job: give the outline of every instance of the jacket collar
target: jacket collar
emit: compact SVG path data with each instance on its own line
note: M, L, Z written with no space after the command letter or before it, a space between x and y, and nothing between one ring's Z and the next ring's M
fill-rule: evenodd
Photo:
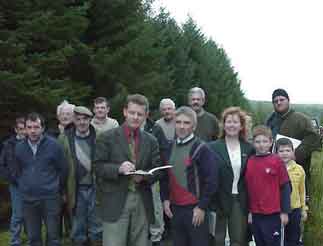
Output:
M278 114L282 119L286 119L290 114L294 112L294 110L290 108L289 108L287 112L283 114L279 114L278 112Z
M217 153L220 155L227 165L231 167L231 163L228 151L226 144L225 139L220 139L219 138L217 147L218 149ZM246 142L242 139L240 139L241 160L241 172L242 172L246 164L248 156L248 147Z
M194 137L194 133L192 133L183 139L177 138L176 140L176 144L181 145L183 145L191 141Z
M286 168L287 166L287 170L294 170L295 169L297 164L294 160L290 160L287 165Z

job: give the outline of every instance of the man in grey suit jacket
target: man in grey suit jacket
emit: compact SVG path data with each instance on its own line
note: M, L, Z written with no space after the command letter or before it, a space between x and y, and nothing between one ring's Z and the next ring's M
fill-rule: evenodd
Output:
M152 195L150 185L159 178L158 174L149 177L140 175L125 175L133 170L149 170L161 164L157 140L151 135L141 130L140 127L147 116L149 106L147 98L142 95L137 94L133 95L129 95L123 110L125 121L121 126L106 132L99 136L97 143L95 162L99 212L103 221L103 246L144 246L149 245L148 233L149 225L153 219L153 210Z

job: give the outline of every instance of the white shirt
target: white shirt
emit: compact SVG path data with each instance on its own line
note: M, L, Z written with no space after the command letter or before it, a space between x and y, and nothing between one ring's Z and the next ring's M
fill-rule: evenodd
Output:
M230 149L228 145L227 144L228 153L230 158L231 164L233 171L234 176L232 188L232 194L238 194L238 183L240 178L241 166L241 153L240 144L237 149L232 150Z

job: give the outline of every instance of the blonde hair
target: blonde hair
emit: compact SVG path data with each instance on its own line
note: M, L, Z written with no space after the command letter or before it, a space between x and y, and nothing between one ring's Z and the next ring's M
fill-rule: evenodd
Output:
M225 133L224 126L226 119L229 115L236 115L239 117L241 126L241 129L239 133L239 137L245 140L247 139L247 126L246 128L247 115L245 111L241 110L241 108L239 107L233 107L235 106L227 108L223 111L221 121L222 127L220 135L220 138L224 138L225 137Z

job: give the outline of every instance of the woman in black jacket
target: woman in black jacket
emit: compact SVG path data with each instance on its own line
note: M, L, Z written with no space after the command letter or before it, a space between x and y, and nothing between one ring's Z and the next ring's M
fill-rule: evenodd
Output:
M224 246L227 228L229 233L230 241L230 246L243 246L248 245L247 232L247 193L243 177L248 157L253 153L253 148L251 144L246 141L246 113L242 111L239 107L230 107L225 109L222 115L222 130L220 138L216 141L210 143L211 149L215 151L221 159L218 164L219 168L219 179L218 190L214 197L212 205L216 212L215 246Z

